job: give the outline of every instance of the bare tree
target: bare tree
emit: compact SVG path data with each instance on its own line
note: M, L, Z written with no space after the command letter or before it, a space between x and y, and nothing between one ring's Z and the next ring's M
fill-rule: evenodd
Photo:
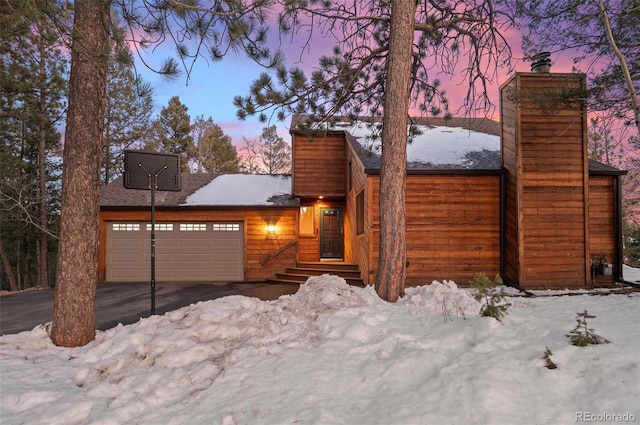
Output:
M640 105L637 97L640 86L640 7L637 1L601 0L596 1L579 0L568 2L559 2L551 0L504 0L506 4L510 5L523 30L523 46L528 55L543 50L548 50L552 52L561 52L572 59L577 68L588 74L590 90L589 107L591 111L615 111L619 122L635 127L637 136L640 136ZM550 28L563 30L549 30Z
M259 140L260 156L263 167L263 172L270 175L279 174L286 174L290 172L291 164L291 150L282 137L278 135L276 126L270 126L264 128Z

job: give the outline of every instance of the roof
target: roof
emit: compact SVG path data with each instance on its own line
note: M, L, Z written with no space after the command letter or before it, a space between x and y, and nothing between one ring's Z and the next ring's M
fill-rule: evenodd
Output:
M442 117L418 117L410 120L415 132L410 139L407 149L407 168L409 173L440 173L444 172L465 173L486 173L499 172L502 168L501 145L501 126L499 122L488 118L473 118L457 117L446 119ZM291 127L291 134L319 134L342 133L363 163L367 173L374 174L379 172L381 159L381 118L359 117L354 120L344 117L335 117L329 122L316 126L312 125L311 117L297 115L292 118ZM621 175L627 172L589 159L589 172L593 175Z
M438 117L411 118L412 134L407 149L407 166L409 171L415 170L501 170L500 137L500 123L487 118L456 118L446 119ZM374 172L380 168L381 154L381 119L377 118L360 117L354 120L342 117L335 117L329 122L314 127L307 116L293 116L291 126L293 134L302 134L310 132L314 134L324 134L339 132L344 134L354 150L359 156L368 172Z
M590 175L610 176L615 175L626 175L628 172L624 170L621 170L612 166L589 159L589 171Z
M270 207L298 207L298 200L291 197L291 177L282 175L255 175L233 174L225 175L201 173L196 174L182 173L181 178L182 182L180 191L173 192L165 191L156 191L155 207L236 207L241 206ZM134 190L124 188L121 176L102 189L100 203L102 208L115 207L149 207L151 202L151 192L147 190Z

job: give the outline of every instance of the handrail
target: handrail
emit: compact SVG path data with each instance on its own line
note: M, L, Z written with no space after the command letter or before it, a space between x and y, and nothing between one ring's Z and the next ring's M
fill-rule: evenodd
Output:
M297 240L293 239L275 251L271 253L261 260L261 265L265 266L264 265L278 256L292 246L296 244Z

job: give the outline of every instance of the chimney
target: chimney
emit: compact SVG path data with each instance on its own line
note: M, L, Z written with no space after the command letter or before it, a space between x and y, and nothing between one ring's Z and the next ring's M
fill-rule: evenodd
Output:
M532 57L531 72L544 73L548 73L550 69L551 63L550 56L550 52L540 52Z

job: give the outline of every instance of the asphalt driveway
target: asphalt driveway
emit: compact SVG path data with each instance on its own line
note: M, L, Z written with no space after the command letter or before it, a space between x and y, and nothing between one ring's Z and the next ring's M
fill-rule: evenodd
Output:
M211 283L156 283L155 309L157 315L202 301L211 300L231 295L240 295L268 300L276 299L282 295L295 293L299 286L290 284L241 283L215 284ZM107 330L121 323L125 325L135 323L141 318L150 316L151 292L149 283L100 283L97 288L96 303L96 324L98 330ZM37 325L44 324L51 321L53 307L54 289L43 289L11 293L0 297L0 335L11 334L33 329Z

